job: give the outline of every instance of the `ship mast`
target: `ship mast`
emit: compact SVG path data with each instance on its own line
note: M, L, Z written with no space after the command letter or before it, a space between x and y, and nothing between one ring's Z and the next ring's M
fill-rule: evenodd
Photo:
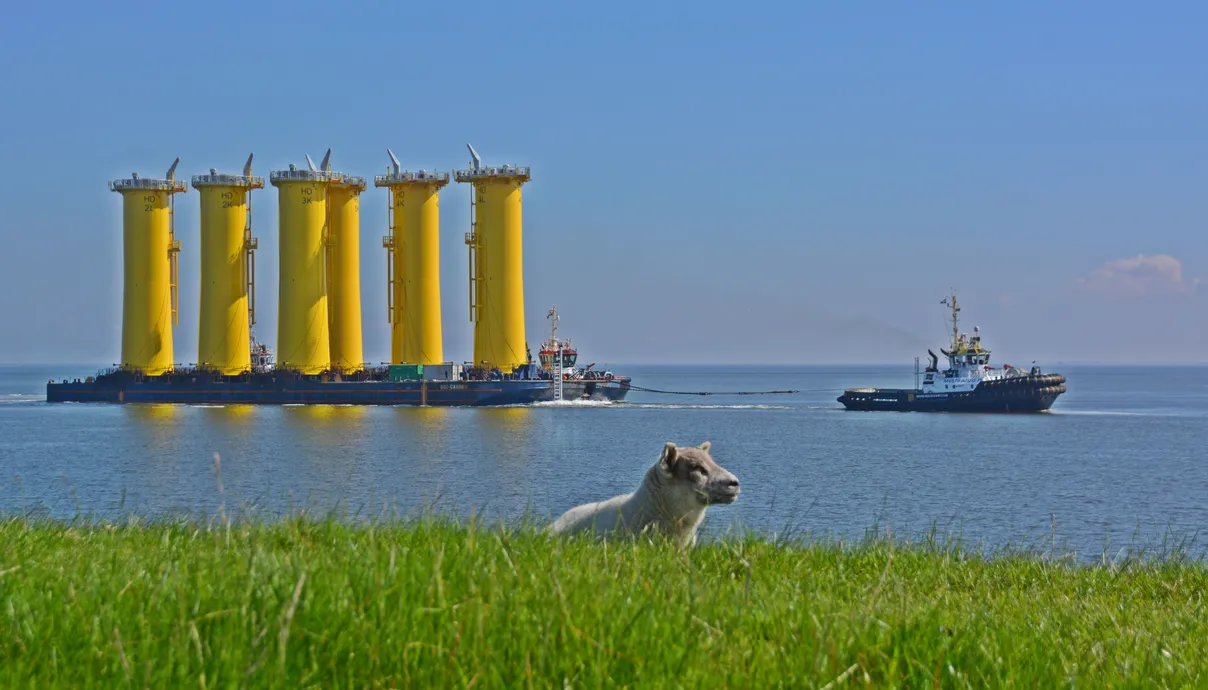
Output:
M958 312L960 311L954 289L951 296L945 298L940 304L950 305L952 314L953 352L955 352L959 349L960 343L958 325Z
M557 339L557 325L560 317L557 315L556 308L552 307L548 311L547 318L551 320L551 336L550 343L552 346Z

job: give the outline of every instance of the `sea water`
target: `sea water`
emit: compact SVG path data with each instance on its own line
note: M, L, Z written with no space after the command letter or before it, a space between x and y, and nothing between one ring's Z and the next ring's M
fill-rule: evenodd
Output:
M910 366L636 366L612 367L642 387L714 395L673 395L634 391L625 403L570 403L500 408L48 404L44 401L46 379L89 375L92 366L0 366L0 512L34 512L56 518L211 515L220 504L270 517L301 508L354 515L407 514L423 510L513 518L528 512L551 518L574 505L631 491L668 440L683 445L711 440L714 459L740 477L743 493L737 504L709 509L704 536L715 536L740 527L771 533L858 539L871 529L917 537L932 531L977 548L1041 544L1096 557L1129 546L1179 542L1194 548L1208 518L1208 366L1060 366L1068 387L1049 413L1028 415L848 412L835 399L846 386L912 386ZM779 395L733 395L728 393L789 389L799 392Z

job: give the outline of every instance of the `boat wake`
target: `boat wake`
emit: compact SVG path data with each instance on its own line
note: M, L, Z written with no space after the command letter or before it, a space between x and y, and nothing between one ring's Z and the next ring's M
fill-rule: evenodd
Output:
M15 393L9 393L0 395L0 404L19 404L35 402L45 402L47 398L43 395L39 395Z
M530 407L583 408L647 409L671 410L680 409L723 410L787 410L798 409L792 406L763 404L697 404L669 403L665 404L651 403L632 403L621 401L586 399L575 399L577 400L543 401L532 403Z
M564 399L559 401L540 401L532 404L532 407L559 407L578 408L609 407L615 405L614 401L608 400L586 399L578 399L570 400Z
M735 410L787 410L798 409L792 406L763 404L678 404L671 403L667 404L644 403L634 404L624 402L622 406L627 408L648 409L712 409Z
M1053 415L1062 416L1068 415L1075 416L1113 416L1136 417L1179 417L1190 416L1186 414L1134 411L1108 411L1086 410L1050 410L1049 413Z

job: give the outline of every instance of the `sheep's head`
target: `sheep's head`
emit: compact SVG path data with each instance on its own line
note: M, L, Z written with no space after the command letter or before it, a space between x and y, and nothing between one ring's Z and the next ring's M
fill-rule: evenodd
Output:
M700 505L729 504L736 501L740 493L738 478L715 462L709 452L711 444L708 440L699 446L679 448L672 442L667 442L659 461L659 465L666 481L665 485L684 503L694 502Z

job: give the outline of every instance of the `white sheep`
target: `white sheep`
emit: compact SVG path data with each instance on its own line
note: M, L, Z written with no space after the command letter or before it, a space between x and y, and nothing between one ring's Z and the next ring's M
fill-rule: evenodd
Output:
M652 529L671 537L679 547L691 547L696 543L697 529L709 504L732 504L740 494L739 482L736 476L717 464L708 453L712 443L706 441L698 447L679 448L672 442L667 442L659 459L646 473L641 484L634 492L598 502L581 505L568 510L549 527L551 534L569 535L584 531L592 531L599 535L624 534L634 535Z

